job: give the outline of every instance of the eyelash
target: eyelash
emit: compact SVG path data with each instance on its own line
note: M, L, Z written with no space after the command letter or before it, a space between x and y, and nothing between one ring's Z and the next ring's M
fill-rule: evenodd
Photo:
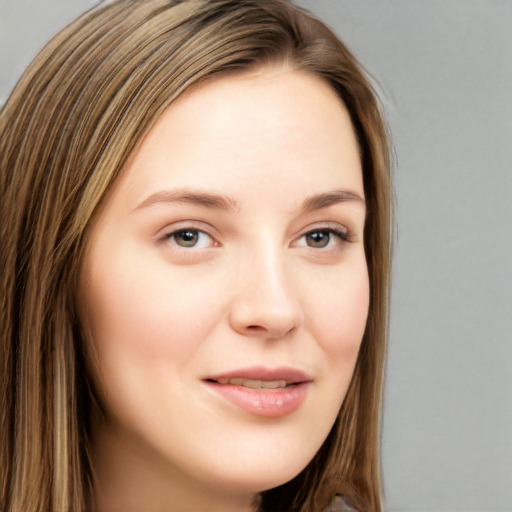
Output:
M350 238L348 233L332 227L321 227L309 231L300 236L298 240L300 240L309 236L321 234L323 235L327 235L328 237L326 245L322 246L315 247L307 244L304 246L316 249L325 249L330 248L333 236L337 239L338 244L350 243Z
M197 239L205 236L214 241L213 237L204 231L196 228L181 228L165 235L165 239L170 242L174 245L181 248L186 249L201 249L206 247L197 247L197 242L192 245L179 245L177 242L177 236L187 234L195 234Z
M336 237L341 244L351 242L350 237L348 233L336 228L327 226L310 230L302 234L297 240L296 245L300 247L308 247L314 249L327 249L331 244L332 240L332 236ZM165 240L182 249L194 249L198 250L210 247L214 240L213 237L203 230L195 228L181 228L165 235ZM327 243L325 245L316 247L306 244L302 245L297 242L315 234L328 235ZM180 235L187 235L192 238L190 241L191 245L180 245L177 241L177 237ZM208 237L211 241L201 247L197 247L202 237Z

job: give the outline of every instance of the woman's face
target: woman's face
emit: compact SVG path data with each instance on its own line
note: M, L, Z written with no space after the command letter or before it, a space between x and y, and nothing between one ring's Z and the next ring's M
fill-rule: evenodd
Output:
M363 243L365 208L361 166L356 137L344 105L326 83L311 75L286 69L224 77L185 94L165 112L136 151L102 207L89 233L80 281L81 319L88 333L91 372L106 413L106 421L96 426L98 472L122 474L127 485L132 474L166 474L166 481L219 492L251 494L282 484L298 474L315 455L334 423L351 378L366 323L369 298L369 283Z

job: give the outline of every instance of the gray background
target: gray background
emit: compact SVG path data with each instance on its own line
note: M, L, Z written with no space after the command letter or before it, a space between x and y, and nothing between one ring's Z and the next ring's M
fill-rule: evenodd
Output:
M383 430L383 461L387 511L482 512L512 511L512 267L510 255L512 251L512 0L299 0L300 4L327 20L373 75L393 136L395 163L396 219L391 322ZM0 0L0 102L4 101L20 73L40 47L60 27L97 2L92 0Z

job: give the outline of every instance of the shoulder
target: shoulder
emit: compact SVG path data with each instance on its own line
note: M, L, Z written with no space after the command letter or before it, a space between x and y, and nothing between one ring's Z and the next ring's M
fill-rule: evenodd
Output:
M325 512L357 512L357 509L353 507L350 503L344 496L340 495L335 495L331 500Z

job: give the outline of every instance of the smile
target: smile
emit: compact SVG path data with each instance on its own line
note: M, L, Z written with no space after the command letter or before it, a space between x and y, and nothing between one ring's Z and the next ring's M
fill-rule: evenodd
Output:
M258 390L262 390L281 389L293 384L294 383L289 383L285 380L279 380L267 381L252 379L246 379L239 377L229 379L225 378L221 378L216 381L218 384L225 385L227 384L236 386L240 386L251 389Z
M297 410L305 401L313 380L302 371L289 368L272 369L262 368L249 368L251 369L238 370L225 375L208 378L203 381L207 387L236 407L252 415L269 418L279 418L290 414Z

